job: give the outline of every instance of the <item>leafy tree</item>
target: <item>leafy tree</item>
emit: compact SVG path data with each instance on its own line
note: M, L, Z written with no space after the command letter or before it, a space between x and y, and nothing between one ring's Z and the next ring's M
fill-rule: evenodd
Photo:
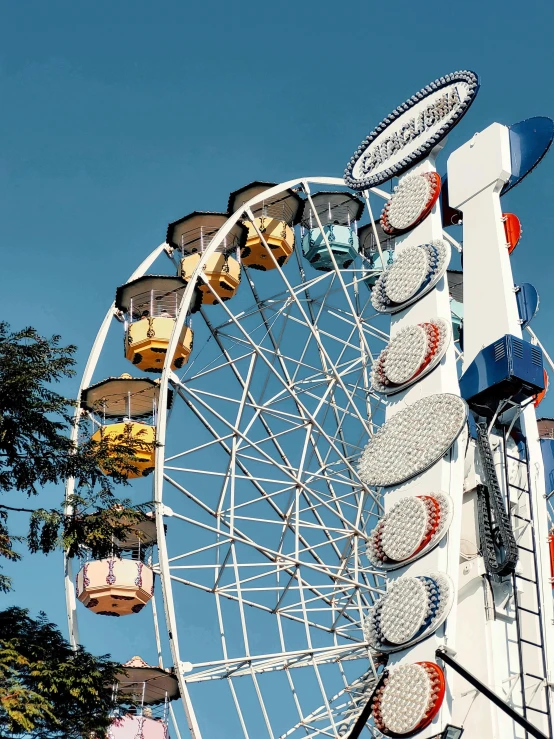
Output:
M74 403L55 391L52 385L74 375L76 346L60 346L60 337L43 338L32 327L13 332L6 323L0 323L0 493L9 498L0 498L0 555L14 562L22 556L13 547L23 543L31 553L48 553L61 546L67 549L70 556L82 555L86 549L95 557L107 557L113 550L112 538L125 539L134 524L144 517L146 506L132 506L129 500L118 500L113 487L126 482L128 473L135 471L136 454L144 447L140 439L118 438L115 451L113 442L92 442L89 438L76 445L70 438L75 409ZM111 685L120 666L105 657L95 657L81 647L75 652L44 614L33 620L24 609L10 608L0 613L0 736L59 737L104 736L114 702ZM35 499L46 485L63 483L69 478L75 479L75 490L66 513L62 504L55 508L31 507L19 503L19 498ZM29 513L29 529L26 537L15 537L9 531L9 514L13 511ZM0 573L0 591L12 588L10 579Z
M48 622L44 613L37 619L31 618L26 610L13 607L0 613L0 719L1 735L24 736L30 739L79 739L93 735L104 736L112 720L109 714L115 706L111 687L115 682L121 667L104 656L95 657L82 648L72 649L54 624Z

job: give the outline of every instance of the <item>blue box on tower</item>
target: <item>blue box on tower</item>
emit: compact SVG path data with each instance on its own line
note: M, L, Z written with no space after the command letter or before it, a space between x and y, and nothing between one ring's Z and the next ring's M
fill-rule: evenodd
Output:
M499 402L510 399L513 403L520 404L544 389L543 355L540 348L514 336L508 334L482 350L469 366L460 379L461 396L467 401L469 406L482 415L484 411L496 412Z

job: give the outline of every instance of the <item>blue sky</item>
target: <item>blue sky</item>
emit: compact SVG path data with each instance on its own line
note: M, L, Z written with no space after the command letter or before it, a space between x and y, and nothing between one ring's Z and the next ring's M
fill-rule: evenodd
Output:
M100 2L90 4L29 2L4 4L0 36L1 141L0 170L1 316L15 327L31 324L44 333L60 333L65 341L77 344L82 368L95 333L115 289L154 246L163 241L167 223L195 209L225 210L229 192L256 178L279 182L301 175L341 175L349 156L372 127L408 96L439 75L465 67L478 72L483 86L471 111L450 138L447 152L494 121L509 124L534 115L554 115L552 30L554 6L548 1L435 3L311 2L252 3ZM543 300L533 326L545 344L554 354L552 280L552 195L554 159L552 152L531 177L505 197L504 210L518 213L525 233L513 257L515 280L533 282ZM34 609L43 608L63 626L65 619L60 557L27 559L15 571L17 592L8 598ZM543 403L544 414L554 414L554 389Z

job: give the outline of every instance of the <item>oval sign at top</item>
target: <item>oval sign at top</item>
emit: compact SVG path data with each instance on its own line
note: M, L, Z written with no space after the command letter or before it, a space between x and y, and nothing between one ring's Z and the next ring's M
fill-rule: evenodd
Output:
M397 108L378 125L360 145L347 166L345 173L345 182L353 190L362 190L380 185L392 177L403 173L427 156L437 143L442 140L464 115L473 101L479 89L479 81L477 75L471 71L463 70L439 78L422 89Z

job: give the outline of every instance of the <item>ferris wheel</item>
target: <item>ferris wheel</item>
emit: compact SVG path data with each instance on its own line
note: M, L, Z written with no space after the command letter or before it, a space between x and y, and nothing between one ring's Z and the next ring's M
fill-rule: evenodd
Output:
M132 476L133 502L154 501L154 510L126 541L114 541L113 555L106 560L66 562L66 594L71 640L76 645L83 613L88 630L108 615L101 628L108 644L123 615L127 634L140 629L139 647L115 689L131 694L139 705L113 722L113 739L129 736L256 737L317 737L447 736L452 691L434 654L453 631L458 567L468 410L458 388L462 347L460 284L447 269L459 245L443 228L440 199L442 182L435 169L436 150L421 150L394 191L386 192L368 181L354 193L340 178L308 177L281 183L254 182L230 194L227 212L195 211L169 224L165 240L118 289L96 339L81 382L79 423L74 432L113 443L132 438L142 443ZM461 99L437 98L435 115L449 115ZM476 84L463 72L460 91L470 96Z

